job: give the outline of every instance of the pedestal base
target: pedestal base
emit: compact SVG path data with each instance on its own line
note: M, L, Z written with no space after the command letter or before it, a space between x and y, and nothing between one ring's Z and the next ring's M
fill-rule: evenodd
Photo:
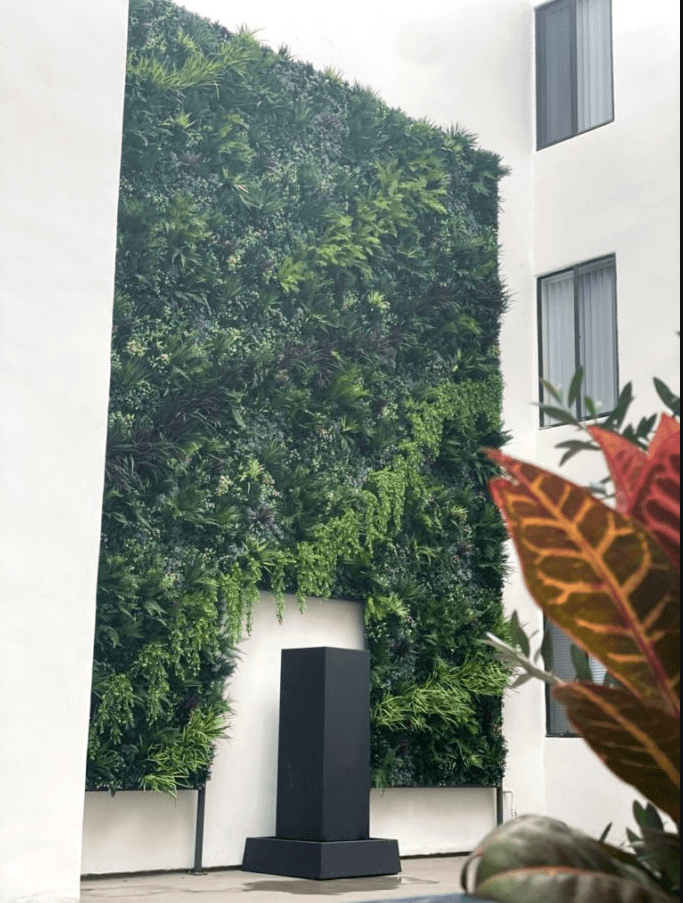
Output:
M321 880L396 874L401 871L397 840L369 838L364 840L346 841L304 841L267 837L257 838L247 838L242 869L246 871Z

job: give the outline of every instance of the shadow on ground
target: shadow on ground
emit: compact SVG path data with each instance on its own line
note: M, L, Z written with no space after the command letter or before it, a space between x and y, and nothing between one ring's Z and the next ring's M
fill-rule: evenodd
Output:
M362 892L395 891L410 885L420 886L438 884L438 882L427 879L412 878L407 876L397 877L383 877L348 879L341 881L332 880L313 882L305 880L298 881L258 880L244 883L241 888L245 891L264 892L279 892L302 896L311 895L343 895L352 892Z

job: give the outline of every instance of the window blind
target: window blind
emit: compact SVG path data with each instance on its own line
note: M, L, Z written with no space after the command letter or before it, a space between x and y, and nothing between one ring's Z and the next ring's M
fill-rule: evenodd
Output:
M546 627L552 636L553 648L553 671L561 680L572 681L576 679L576 671L571 655L572 640L561 629L551 622L547 622ZM561 736L565 735L576 736L576 731L566 714L564 707L554 699L550 691L548 697L548 719L547 730L548 734ZM589 663L594 682L602 685L607 669L597 660L590 658Z
M610 0L577 0L576 14L577 92L578 132L584 131L613 119L612 100L612 68Z
M575 320L574 277L573 270L543 279L541 287L541 308L543 367L543 377L555 387L568 390L573 375L577 368L575 349ZM547 425L556 422L546 417L543 424Z
M613 260L578 268L578 310L580 357L585 370L583 393L599 404L601 412L607 412L613 409L618 396L615 329L616 331L616 309L615 270Z

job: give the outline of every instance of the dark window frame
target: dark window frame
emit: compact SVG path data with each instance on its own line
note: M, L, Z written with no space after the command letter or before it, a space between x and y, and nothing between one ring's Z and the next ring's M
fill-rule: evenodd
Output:
M612 0L608 0L609 4L610 77L611 106L612 112L611 118L595 125L579 130L578 125L578 85L577 62L577 29L576 18L577 0L552 0L535 8L536 118L536 147L537 151L550 147L609 124L615 121L614 64L614 52ZM542 11L554 6L567 6L570 12L570 65L571 83L569 87L571 94L571 133L564 137L541 143L541 136L544 131L542 124L542 112L547 111L547 102L541 81L546 49L539 37L539 24Z
M581 736L574 730L567 730L563 732L556 732L551 730L552 716L552 704L561 705L552 698L552 686L546 683L545 688L545 705L546 727L545 737L555 739L575 739Z
M552 686L546 683L545 688L546 731L545 737L555 739L576 739L582 737L579 733L572 729L568 729L562 732L551 730L552 718L552 708L553 704L558 706L562 704L552 699Z
M614 272L613 329L613 340L615 352L615 378L616 396L618 400L620 383L617 308L617 278L616 255L612 253L568 266L542 275L537 278L537 327L539 383L539 404L554 404L554 399L545 400L545 394L543 366L543 336L542 297L543 281L552 277L572 272L573 278L574 302L574 341L576 366L584 366L580 352L581 348L579 298L579 273L585 268L611 262ZM574 413L579 421L595 420L596 418L583 411L583 394L579 393ZM549 429L564 425L560 423L544 423L544 413L540 410L540 428ZM598 419L609 416L613 409L598 412Z

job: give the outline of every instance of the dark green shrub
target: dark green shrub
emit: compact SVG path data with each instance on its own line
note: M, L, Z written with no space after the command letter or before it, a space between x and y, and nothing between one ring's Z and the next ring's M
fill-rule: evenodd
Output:
M500 700L505 673L477 640L500 627L502 527L485 489L491 470L477 448L501 444L501 387L496 344L504 297L497 275L496 214L500 163L463 132L441 130L385 106L373 93L261 47L247 34L230 34L162 0L133 0L131 8L121 183L110 412L97 621L89 787L193 786L205 778L225 707L220 693L258 588L363 599L373 660L373 768L377 782L426 784L497 781L501 774Z

